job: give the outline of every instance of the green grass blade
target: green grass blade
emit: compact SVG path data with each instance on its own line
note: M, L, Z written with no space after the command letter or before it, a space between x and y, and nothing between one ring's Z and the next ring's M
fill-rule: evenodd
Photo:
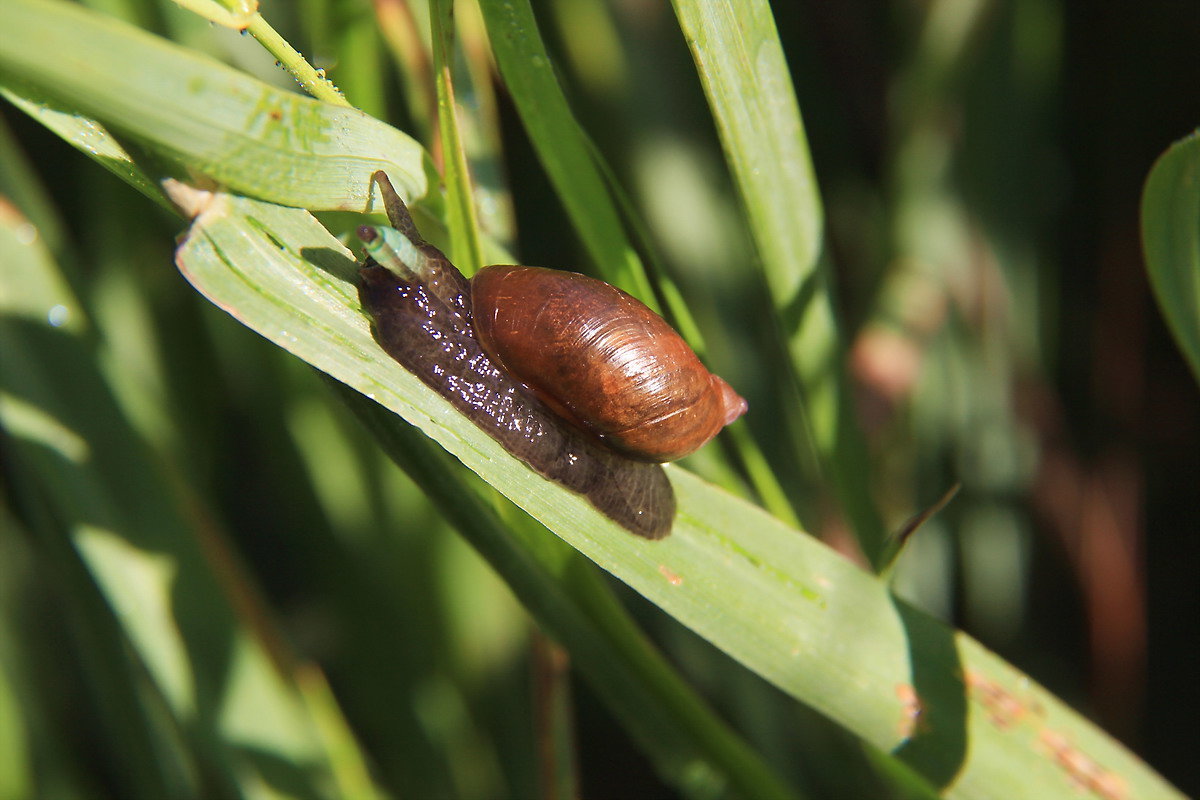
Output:
M1156 162L1145 184L1141 208L1143 245L1148 273L1158 302L1171 329L1196 378L1200 381L1200 133L1193 134L1170 147Z
M76 300L32 227L5 205L0 205L0 406L5 449L23 506L43 510L38 532L49 559L63 570L67 594L80 596L79 638L88 656L86 670L117 738L118 761L132 769L125 793L138 796L187 796L200 791L200 783L228 795L243 781L324 787L333 773L318 730L301 701L304 694L251 622L242 618L226 590L244 580L230 565L225 543L184 498L169 468L151 458L100 370L86 309ZM239 599L255 594L251 587L237 586Z
M218 194L210 199L179 251L177 261L193 285L244 324L416 425L481 477L579 551L779 688L834 720L885 753L891 753L947 797L977 798L1069 794L1084 780L1129 786L1130 795L1178 796L1144 764L1049 693L974 642L893 599L882 581L857 569L829 549L676 467L668 468L681 509L672 536L655 543L631 536L579 498L538 477L382 352L371 337L367 318L357 306L352 256L306 213Z
M17 550L14 542L0 540L0 556L6 557L6 567L0 567L0 575L4 577L5 591L0 596L0 766L0 797L13 798L34 796L34 766L32 752L36 735L21 703L21 678L16 667L18 644L10 628L17 615L16 610L17 588L14 579L22 577L18 571L24 564L14 563ZM6 530L17 530L18 526L5 507L0 504L0 525Z
M454 28L451 0L430 0L433 63L436 88L439 132L447 191L447 222L451 236L450 258L467 275L471 275L484 265L475 208L471 177L469 173L458 122L458 112L452 75Z
M480 4L492 48L505 83L517 107L534 148L593 260L607 280L619 285L653 307L658 305L637 256L628 240L618 212L592 156L590 147L568 105L539 32L528 0L482 0Z
M804 406L803 416L792 410L791 429L797 432L807 430L867 557L878 565L883 552L884 531L870 495L865 447L852 415L843 369L843 348L823 257L823 213L800 113L769 5L763 0L733 3L728 0L672 0L680 25L693 55L758 250L769 291L791 359L791 365ZM808 452L807 438L797 442L797 452Z
M461 116L461 136L467 160L481 233L512 251L515 232L515 214L509 184L509 168L505 162L503 130L498 94L501 89L494 80L495 65L482 16L477 4L457 8L455 17L457 28L460 63L466 63L456 71L456 99Z
M384 168L406 201L425 196L429 187L422 148L412 138L356 110L328 104L275 89L221 63L120 22L72 4L42 0L8 0L0 6L0 82L31 101L45 101L91 118L165 160L164 171L208 178L235 191L284 204L319 210L361 210L367 206L369 175Z
M171 208L156 183L144 173L121 144L98 122L82 115L58 110L46 102L36 102L4 87L0 92L5 98L58 136L151 199L167 208Z
M736 5L726 1L675 0L674 7L692 52L759 248L765 274L778 310L783 311L796 302L809 282L820 281L824 215L804 131L786 63L768 4L754 0Z
M0 118L0 194L19 209L39 231L39 235L52 255L61 255L65 245L64 226L45 189L41 184L32 165L11 133L4 119ZM19 103L20 99L0 89L1 94L14 103Z

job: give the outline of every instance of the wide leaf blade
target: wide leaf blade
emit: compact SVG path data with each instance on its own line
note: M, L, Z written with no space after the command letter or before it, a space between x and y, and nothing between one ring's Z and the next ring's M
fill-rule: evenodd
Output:
M375 170L387 171L398 191L408 200L426 196L429 185L422 148L411 137L355 109L332 105L274 88L215 60L74 4L39 0L6 0L0 7L0 82L29 100L90 117L165 160L164 170L206 178L226 188L282 204L318 210L363 210L369 204L368 179Z
M1142 230L1147 269L1156 297L1169 325L1195 376L1200 380L1200 134L1194 133L1173 146L1157 160L1147 180L1142 197Z

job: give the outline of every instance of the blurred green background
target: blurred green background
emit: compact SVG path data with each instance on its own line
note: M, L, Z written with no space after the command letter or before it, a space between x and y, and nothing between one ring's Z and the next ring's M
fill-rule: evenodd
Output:
M1051 0L821 3L773 3L825 203L828 249L860 418L871 448L873 492L889 529L961 481L959 497L919 532L898 565L897 592L981 640L1116 736L1186 793L1200 794L1196 727L1200 589L1200 394L1151 297L1142 261L1138 213L1142 184L1156 156L1200 123L1200 10L1185 0L1071 2ZM7 103L0 101L1 194L56 226L42 227L93 321L105 374L155 464L221 528L299 657L320 666L382 788L398 797L521 797L536 784L529 622L504 586L385 457L312 371L198 298L171 265L174 240L184 226ZM854 555L845 526L805 482L807 471L773 427L781 397L768 365L766 333L753 323L761 292L739 277L755 257L692 61L669 4L647 0L540 0L533 4L573 109L632 197L634 210L705 331L710 363L751 401L748 422L809 530ZM0 460L0 661L9 671L0 711L23 696L38 768L55 772L42 797L118 795L125 779L111 718L116 698L94 687L80 599L64 595L64 569L29 530L39 513L20 501L23 477ZM779 712L779 694L634 594L617 589L673 661L782 774L820 797L854 796L853 757L816 722ZM393 62L374 15L404 13L405 3L263 3L262 14L362 108L434 147L419 65ZM496 130L466 131L477 160L481 225L531 265L582 266L587 258L506 97L479 74L478 95L460 85L460 102L494 108ZM573 684L582 797L674 797L584 682ZM133 0L91 4L286 87L292 82L252 40L212 26L168 3ZM703 474L721 474L703 453L691 465ZM23 797L21 786L0 781L0 796ZM15 185L45 189L19 199Z

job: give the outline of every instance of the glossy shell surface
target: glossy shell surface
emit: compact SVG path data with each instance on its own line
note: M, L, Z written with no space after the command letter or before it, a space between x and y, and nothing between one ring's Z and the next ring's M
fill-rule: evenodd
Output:
M671 461L693 452L746 410L746 404L725 381L709 372L682 338L660 317L632 296L606 283L577 273L533 267L496 265L484 268L470 281L476 335L490 357L559 414L606 445L634 459L653 462Z

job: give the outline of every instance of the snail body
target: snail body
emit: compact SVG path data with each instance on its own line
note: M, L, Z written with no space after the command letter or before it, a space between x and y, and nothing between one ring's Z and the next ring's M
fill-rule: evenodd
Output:
M724 381L708 372L690 348L659 316L630 296L606 283L574 273L515 266L488 266L468 282L441 252L420 237L406 208L382 173L375 174L392 227L361 226L357 231L369 257L361 271L360 298L382 348L535 471L587 497L594 506L631 531L651 539L668 534L676 510L673 491L659 463L693 452L746 410L746 404Z

